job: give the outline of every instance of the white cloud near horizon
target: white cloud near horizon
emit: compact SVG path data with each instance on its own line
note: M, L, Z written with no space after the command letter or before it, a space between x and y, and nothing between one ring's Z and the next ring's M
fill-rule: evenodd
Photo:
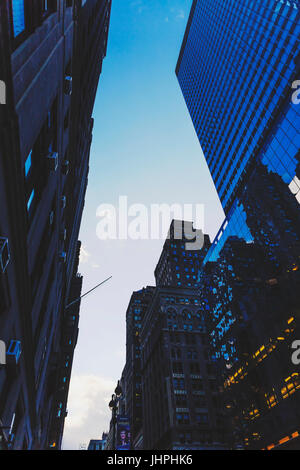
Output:
M108 430L109 426L111 413L108 407L108 404L116 384L113 379L100 377L93 375L76 375L72 377L71 382L68 403L68 415L65 422L65 426L62 450L78 450L80 445L84 444L88 445L90 439L100 439L103 432Z
M80 251L80 255L79 260L80 264L88 263L89 260L91 256L91 254L90 254L85 246L81 245Z

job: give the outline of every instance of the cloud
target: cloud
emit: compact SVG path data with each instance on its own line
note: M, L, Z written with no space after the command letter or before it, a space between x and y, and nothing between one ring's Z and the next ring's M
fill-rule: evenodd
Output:
M180 10L176 16L177 19L184 19L185 17L184 11L182 10Z
M143 4L143 0L135 0L130 3L130 7L133 8L137 9L138 13L141 14L146 8L147 7Z
M89 251L87 249L85 246L81 246L80 255L80 264L82 268L83 269L82 265L86 265L94 269L98 269L101 267L100 266Z
M83 264L88 263L89 259L91 255L90 254L84 246L82 244L80 251L80 264Z
M81 444L88 444L91 439L101 438L102 432L108 431L110 422L111 413L108 406L113 391L115 387L115 382L113 379L100 377L93 375L76 375L72 377L68 403L68 415L65 422L65 428L63 442L63 450L78 450Z
M180 9L172 7L170 10L170 12L175 19L176 20L183 20L185 17L185 13L183 9Z
M93 263L92 266L92 268L97 269L101 268L100 267L100 265L96 263Z

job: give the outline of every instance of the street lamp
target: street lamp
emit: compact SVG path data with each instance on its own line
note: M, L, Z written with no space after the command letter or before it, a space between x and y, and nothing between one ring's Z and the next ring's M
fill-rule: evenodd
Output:
M112 396L112 398L109 404L109 407L112 411L112 415L113 433L113 450L116 450L116 430L117 414L118 404L123 393L119 380L116 388L115 392Z
M117 386L115 390L115 394L117 398L120 398L122 394L122 389L120 385L120 381L119 380Z

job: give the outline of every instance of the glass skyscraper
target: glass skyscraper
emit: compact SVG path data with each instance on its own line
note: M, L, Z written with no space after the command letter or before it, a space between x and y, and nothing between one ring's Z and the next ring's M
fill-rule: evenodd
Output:
M300 338L300 312L297 297L300 286L300 157L299 149L300 107L295 96L300 77L299 35L300 31L299 1L283 0L194 0L178 61L176 71L183 94L226 216L226 218L208 252L199 275L202 307L206 315L213 357L218 364L225 409L228 415L229 441L231 447L257 449L300 448L300 375L296 365L291 360L293 340Z
M272 171L278 173L287 185L292 184L294 193L300 189L297 173L299 141L300 107L293 104L291 100L293 91L292 84L298 78L299 62L299 39L300 27L298 2L285 0L226 0L194 0L176 71L178 79L219 196L226 213L230 210L238 193L249 173L249 169L259 158Z

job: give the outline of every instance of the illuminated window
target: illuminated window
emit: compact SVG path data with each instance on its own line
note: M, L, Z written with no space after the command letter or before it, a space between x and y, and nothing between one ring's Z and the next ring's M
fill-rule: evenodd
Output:
M12 0L12 4L13 26L13 31L14 37L16 37L20 35L25 29L25 17L24 0Z
M281 389L281 393L284 400L285 399L292 395L296 390L300 388L299 378L299 374L298 373L294 373L289 377L285 379L286 385Z
M25 162L25 177L27 178L28 175L30 171L32 163L32 150L31 150Z
M29 213L34 197L35 193L34 189L33 189L28 200L27 205L27 210Z
M270 409L278 404L278 401L275 393L271 394L265 394L266 399L269 410Z

